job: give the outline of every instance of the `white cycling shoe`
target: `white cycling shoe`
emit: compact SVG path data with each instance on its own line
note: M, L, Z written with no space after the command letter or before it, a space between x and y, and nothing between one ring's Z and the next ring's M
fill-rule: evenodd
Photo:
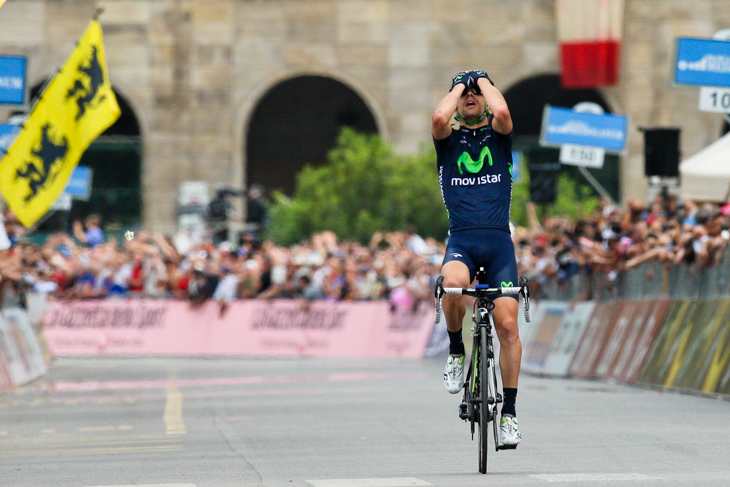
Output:
M519 430L517 418L510 415L504 415L501 417L500 430L501 432L500 437L502 445L515 446L521 442L521 434Z
M444 372L444 384L448 392L452 394L456 394L460 392L464 385L464 377L465 355L452 355L450 354L447 359L446 366Z

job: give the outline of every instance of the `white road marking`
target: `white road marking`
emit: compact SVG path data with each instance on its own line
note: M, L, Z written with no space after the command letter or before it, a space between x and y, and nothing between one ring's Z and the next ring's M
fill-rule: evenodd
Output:
M584 474L551 474L529 475L531 477L549 482L594 482L617 481L644 481L665 480L665 478L635 473L616 473L594 474L586 473Z
M142 485L136 484L118 485L96 486L88 486L91 487L197 487L196 484L187 483L185 484L146 484Z
M109 426L98 426L84 427L80 427L76 428L77 431L82 432L95 432L108 431L112 431L116 429L115 426L107 425Z
M166 434L171 435L182 435L186 434L186 431L182 416L183 406L183 397L179 388L172 386L168 386L166 389L166 401L163 418L166 428Z
M355 479L334 479L312 480L307 480L307 482L314 487L397 487L420 486L430 486L432 484L416 478L410 477L404 478L377 478Z

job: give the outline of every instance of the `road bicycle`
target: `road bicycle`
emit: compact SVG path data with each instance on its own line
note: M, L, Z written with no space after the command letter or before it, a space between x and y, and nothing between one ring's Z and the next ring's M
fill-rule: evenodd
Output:
M477 285L473 288L444 288L442 275L437 281L435 291L436 310L434 323L439 323L441 315L441 299L444 294L472 296L476 298L473 308L472 326L473 344L471 358L465 379L463 399L458 409L460 418L470 423L473 441L475 429L478 431L479 463L479 471L484 475L487 471L488 436L489 423L492 421L495 450L515 449L517 445L504 445L499 442L499 425L497 419L497 404L504 402L499 390L493 345L494 320L492 313L494 304L491 298L500 295L520 295L523 299L525 321L530 322L529 287L527 277L521 276L517 287L512 286L490 287L485 281L484 268L480 268L477 274Z

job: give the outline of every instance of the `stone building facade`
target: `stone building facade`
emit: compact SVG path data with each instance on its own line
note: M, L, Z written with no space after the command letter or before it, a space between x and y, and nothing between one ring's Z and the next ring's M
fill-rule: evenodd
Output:
M28 56L30 86L52 75L85 28L98 5L105 9L99 20L104 30L110 76L115 89L127 99L139 122L143 147L142 182L145 226L170 232L177 224L177 195L181 181L199 180L245 187L246 135L255 108L269 88L286 79L309 74L332 77L357 92L370 110L380 133L399 151L409 152L430 141L430 118L434 105L443 96L453 74L466 68L485 68L502 90L535 75L559 72L559 56L553 0L102 0L9 0L0 11L0 53ZM674 41L677 36L710 37L717 31L730 26L729 0L626 0L621 57L620 84L599 90L614 112L630 115L629 147L620 164L622 197L646 198L646 179L643 173L643 140L637 128L643 126L681 126L683 156L690 156L719 137L724 122L721 115L699 112L697 89L672 87ZM10 109L0 109L0 122L6 119Z

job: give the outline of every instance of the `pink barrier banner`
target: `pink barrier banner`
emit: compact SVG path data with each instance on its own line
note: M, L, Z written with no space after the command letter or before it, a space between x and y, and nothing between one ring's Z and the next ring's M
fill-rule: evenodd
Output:
M44 374L48 369L42 350L35 332L30 324L27 314L22 308L4 308L0 314L0 344L7 367L8 374L14 385L21 385L31 381Z
M0 347L0 392L5 391L12 389L14 385L12 381L8 367L7 360L3 351L2 347Z
M401 310L391 312L389 303L384 301L364 302L340 302L318 301L306 303L292 300L248 301L233 302L222 316L217 303L209 302L195 309L185 301L141 300L120 300L56 302L45 313L43 319L44 333L50 351L56 355L146 355L165 354L188 355L311 356L380 357L422 357L433 327L433 308L424 302L415 311Z

